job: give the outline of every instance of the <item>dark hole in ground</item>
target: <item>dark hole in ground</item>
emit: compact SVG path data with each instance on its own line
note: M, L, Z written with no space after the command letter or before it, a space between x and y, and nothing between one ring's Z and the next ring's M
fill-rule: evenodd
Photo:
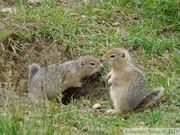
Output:
M93 99L102 99L104 100L108 98L107 92L108 91L104 90L105 86L106 86L104 81L102 81L101 77L102 77L100 73L97 73L91 76L85 77L82 82L83 82L83 87L75 88L69 88L61 94L64 96L62 97L61 102L62 103L66 105L70 103L72 100L79 99L82 97L90 98L93 97Z
M0 56L0 68L1 72L0 77L0 88L8 91L12 89L15 91L20 92L19 94L27 92L28 74L29 70L28 68L32 63L36 63L43 67L56 63L62 63L67 61L76 59L81 56L74 56L71 49L69 51L68 46L65 46L58 42L53 42L53 39L46 38L44 35L39 35L35 37L32 37L22 41L17 38L19 37L12 34L7 37L7 39L1 44L5 47L8 43L9 45L9 41L13 41L11 44L11 48L6 47L1 50L2 56ZM63 92L63 97L61 102L64 104L68 104L74 99L80 99L81 97L85 97L93 99L106 99L108 94L106 90L106 86L103 80L101 75L98 73L94 75L83 79L84 84L82 88L70 88ZM25 28L29 26L32 30L35 27L31 27L35 22L26 22L24 25ZM10 23L13 27L12 20L4 18L3 22ZM15 48L17 44L22 50ZM6 27L2 27L3 31Z

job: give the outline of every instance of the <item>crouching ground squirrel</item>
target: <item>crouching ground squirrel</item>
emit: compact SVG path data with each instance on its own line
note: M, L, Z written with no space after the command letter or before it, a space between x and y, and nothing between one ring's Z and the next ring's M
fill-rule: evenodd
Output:
M149 105L154 103L162 96L164 89L165 88L158 88L154 90L150 93L146 95L146 79L142 71L135 67L127 50L120 48L115 48L111 50L110 50L106 53L103 56L101 60L104 64L108 64L111 68L111 72L107 74L108 83L110 86L110 94L113 101L114 107L116 109L107 110L107 113L113 114L116 113L125 113L133 111L135 111L143 109Z
M82 86L81 79L85 77L93 74L100 70L102 66L101 62L97 59L91 56L83 56L76 60L58 64L50 65L46 68L41 68L39 65L35 64L30 65L29 70L29 82L28 91L37 97L41 98L45 96L49 99L55 96L57 96L57 94L61 93L68 88L73 87L80 87Z

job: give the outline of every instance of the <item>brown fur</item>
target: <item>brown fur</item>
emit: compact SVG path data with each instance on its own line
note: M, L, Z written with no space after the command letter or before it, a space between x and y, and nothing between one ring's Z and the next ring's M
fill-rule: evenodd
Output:
M114 104L115 109L113 110L107 110L107 112L112 114L115 113L125 113L144 108L152 103L156 102L161 96L163 92L163 89L159 89L154 91L148 95L146 97L146 79L142 71L135 67L127 50L120 48L115 48L111 50L110 50L106 53L103 56L101 61L105 64L108 64L111 68L111 70L107 77L108 79L108 83L110 86L110 94Z

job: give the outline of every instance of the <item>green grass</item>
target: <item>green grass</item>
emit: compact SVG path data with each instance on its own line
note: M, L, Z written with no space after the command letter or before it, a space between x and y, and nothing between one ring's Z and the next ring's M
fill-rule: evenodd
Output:
M97 101L101 104L103 109L109 109L112 105L110 98L106 101L92 98L92 100L87 99L81 100L76 100L65 106L53 102L45 103L41 106L27 107L21 103L17 103L0 113L0 134L49 134L101 134L105 135L118 134L122 134L122 129L135 127L152 128L179 127L180 117L179 109L180 101L180 86L179 88L180 77L180 9L178 0L149 0L145 1L141 0L135 0L131 1L127 0L116 0L108 1L106 0L91 4L77 4L70 2L66 2L67 6L63 6L58 0L44 1L40 4L36 5L29 5L23 0L16 0L15 2L11 1L10 3L17 8L18 12L15 14L5 13L0 15L4 24L8 19L14 23L10 23L4 32L0 32L0 40L11 36L8 40L2 42L0 51L2 54L0 61L8 66L10 61L17 60L24 68L27 64L23 66L23 60L28 61L26 54L32 48L42 46L47 46L42 43L42 39L46 39L50 43L49 46L57 45L62 47L70 53L72 58L76 58L83 54L87 53L99 58L108 50L115 47L123 47L128 49L137 67L143 70L147 78L148 84L148 91L154 88L162 86L165 87L165 95L161 100L163 105L151 109L147 109L143 112L128 114L129 119L124 119L125 115L119 115L111 116L99 111L95 111L91 108ZM9 90L15 90L18 79L12 77L15 73L12 66L3 71L7 76L8 83L6 89ZM103 74L109 71L107 67L102 73ZM6 3L0 7L7 7ZM0 89L5 85L1 83ZM17 91L21 88L17 88Z

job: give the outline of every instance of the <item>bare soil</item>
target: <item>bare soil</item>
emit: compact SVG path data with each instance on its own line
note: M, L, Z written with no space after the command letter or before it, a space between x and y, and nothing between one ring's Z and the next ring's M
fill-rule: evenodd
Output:
M37 63L44 67L48 66L49 64L53 64L61 62L61 63L70 60L79 58L74 56L73 56L71 52L68 48L64 47L60 44L55 42L51 39L49 39L43 36L40 36L33 39L19 41L19 37L15 34L11 34L4 40L0 42L2 55L0 59L0 72L1 70L0 79L0 97L5 100L8 96L6 92L5 93L2 91L12 91L16 92L17 96L21 95L21 96L27 93L28 75L29 65L33 63ZM102 81L100 81L101 75L98 73L90 77L87 77L82 80L84 84L82 88L70 88L63 92L62 103L67 105L73 99L79 99L82 97L87 97L93 99L94 96L97 99L107 99L107 91L101 89L105 87L105 83ZM36 26L36 22L26 22L23 27L25 31L27 29L32 29ZM9 19L2 18L4 23L13 25L13 22ZM0 28L2 31L6 29L6 25L0 22ZM8 43L11 42L11 44Z

